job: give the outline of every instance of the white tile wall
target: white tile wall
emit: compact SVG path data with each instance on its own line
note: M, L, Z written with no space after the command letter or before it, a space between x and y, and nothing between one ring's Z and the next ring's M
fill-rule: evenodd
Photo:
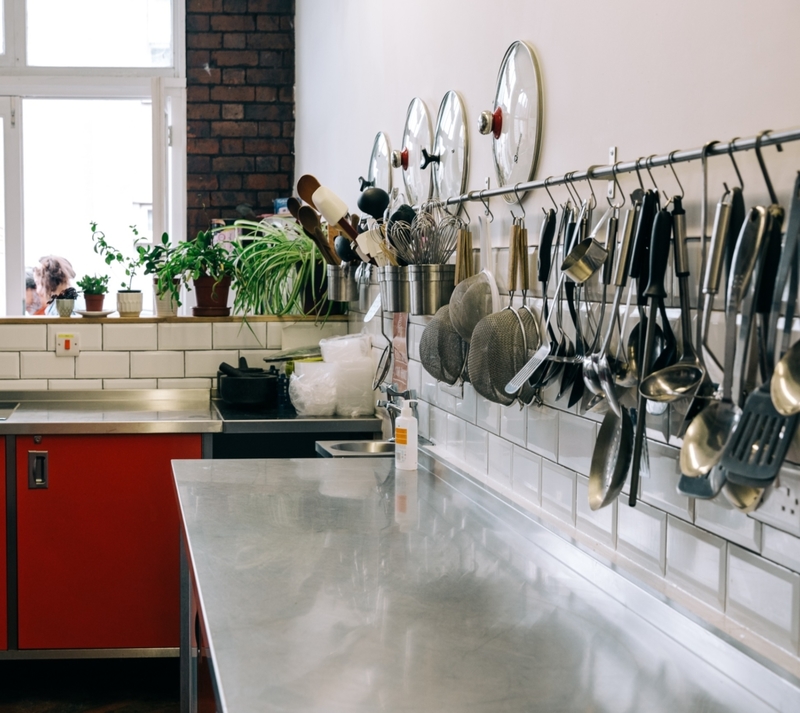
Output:
M482 473L487 473L488 453L488 444L489 434L485 431L477 427L470 423L465 423L465 439L464 458L466 463L472 468L477 470Z
M447 414L446 419L446 447L448 452L458 459L464 461L465 455L466 425L464 421L451 414Z
M616 500L610 505L595 511L591 510L588 500L588 478L578 474L576 484L576 525L577 529L590 535L598 541L613 549L616 545L616 528L618 501Z
M157 384L159 389L208 389L212 387L213 380L209 378L187 378L183 379L165 378L159 378Z
M20 361L19 354L15 352L0 352L0 379L18 379L20 375Z
M103 389L154 389L158 388L157 379L103 379Z
M446 446L447 442L447 413L435 406L431 406L429 416L429 438L436 446Z
M663 575L665 566L666 552L666 514L639 501L635 507L629 507L626 502L618 507L617 542L618 551L646 568Z
M88 324L73 320L68 323L63 324L53 324L47 325L48 332L47 341L47 349L55 350L56 338L57 334L66 332L79 335L79 343L81 351L99 351L103 349L102 338L102 325L98 324Z
M212 327L213 349L265 349L267 344L266 323L250 322L246 323L214 323Z
M420 436L430 440L430 405L424 401L419 401L417 405L418 423L418 432Z
M263 368L268 370L271 364L264 362L264 358L274 354L277 350L251 350L239 350L238 353L239 357L245 357L248 363L248 367L255 368ZM281 364L275 364L276 368L280 368Z
M474 389L471 384L465 383L463 386L463 393L462 398L456 398L455 403L455 409L454 413L461 418L470 423L476 423L478 397ZM418 364L418 362L410 361L409 366Z
M267 339L266 348L279 350L282 349L282 335L285 324L281 323L267 323Z
M758 552L761 547L761 523L735 509L721 496L713 500L695 500L695 524L700 527L723 537L748 549Z
M530 450L552 461L557 461L558 457L559 427L559 412L547 406L530 406L527 410L528 421L527 432L527 445Z
M561 412L559 416L558 439L558 462L562 465L588 477L596 436L596 423L565 412Z
M238 360L238 351L218 350L216 351L187 351L185 354L185 376L190 377L215 377L218 370L219 364L224 361L232 364L236 364ZM163 376L175 376L170 374L166 374Z
M101 379L52 379L48 381L48 390L68 390L72 391L89 390L100 390L104 387Z
M512 487L515 493L538 507L541 502L541 482L542 458L519 446L514 445L512 449Z
M75 374L75 357L56 357L55 352L20 352L20 374L22 378L73 378Z
M347 334L347 322L329 322L320 327L310 323L297 323L285 326L282 332L280 347L275 347L272 342L268 341L267 348L291 349L317 344L322 339Z
M519 404L511 404L513 405L501 409L500 434L509 441L518 445L525 445L526 441L527 423L527 407L520 408Z
M79 378L127 378L130 374L130 352L94 352L81 350L79 356L75 358L75 375Z
M543 509L572 525L575 521L576 489L576 473L554 463L548 460L543 460L542 465L541 490L541 502Z
M676 487L681 475L678 459L679 455L679 449L671 447L652 441L647 441L650 469L650 478L641 478L641 498L646 502L677 517L692 522L694 514L694 500L679 494Z
M144 352L131 352L130 357L130 377L135 378L182 377L184 373L184 351L146 351Z
M212 323L191 323L187 324L171 323L159 323L158 328L158 348L162 350L183 350L212 349Z
M764 524L762 528L762 555L767 558L787 567L796 572L800 572L800 538Z
M491 402L476 393L475 395L476 401L476 414L475 423L482 428L494 434L500 434L500 425L501 407L497 404Z
M791 469L784 467L779 478L772 489L767 492L761 505L750 517L800 537L800 478L794 468Z
M133 350L152 351L158 349L158 332L156 323L147 323L143 324L121 324L117 325L103 324L103 349L108 350Z
M506 488L512 488L512 449L513 447L511 443L493 434L488 434L488 449L489 453L488 462L488 473L489 479L494 481Z
M46 324L36 325L25 325L8 324L4 325L0 325L0 350L7 351L42 350L46 348L47 328Z
M7 381L0 381L0 390L23 391L36 391L47 390L48 386L48 381L45 379L19 379L21 380Z
M754 555L734 545L728 545L728 584L726 612L729 617L741 623L765 632L771 640L797 655L800 648L800 575Z
M669 514L667 521L667 537L666 574L668 579L674 581L679 587L721 611L724 609L725 601L727 544L725 540L697 528Z

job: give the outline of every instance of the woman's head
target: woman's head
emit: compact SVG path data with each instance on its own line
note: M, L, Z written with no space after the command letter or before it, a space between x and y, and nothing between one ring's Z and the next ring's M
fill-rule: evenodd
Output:
M44 302L49 301L53 296L58 294L68 287L76 274L70 262L65 258L52 255L41 257L38 265L33 268L33 275L37 292Z

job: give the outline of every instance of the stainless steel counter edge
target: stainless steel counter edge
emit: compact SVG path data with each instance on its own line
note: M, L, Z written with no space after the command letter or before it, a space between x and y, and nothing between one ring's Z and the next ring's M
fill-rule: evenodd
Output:
M484 486L467 474L422 448L420 452L419 470L433 475L474 506L518 530L530 542L593 584L666 635L707 662L724 677L735 681L776 711L800 711L800 679L747 647L721 630L707 623L667 597L653 590L635 577L537 517ZM191 537L182 516L182 529L186 538L191 569L195 571L196 554L192 549ZM349 468L346 459L325 460L332 471L338 468ZM212 661L216 664L212 632L208 632ZM181 474L174 466L176 484L180 498ZM205 609L202 587L199 595L201 611ZM184 482L188 485L198 482L188 476ZM216 461L215 468L224 467L226 461ZM375 463L385 464L387 459L375 459ZM181 509L187 505L181 501Z

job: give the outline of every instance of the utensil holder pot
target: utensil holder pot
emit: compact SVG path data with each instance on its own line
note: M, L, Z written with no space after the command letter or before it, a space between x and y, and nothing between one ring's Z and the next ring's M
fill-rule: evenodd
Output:
M327 265L328 296L331 301L344 301L348 302L357 300L359 296L358 285L355 276L355 272L356 268L347 264L342 265Z
M454 289L455 265L448 265L435 264L431 265L409 265L407 269L410 289L410 315L434 315L439 308L448 302Z

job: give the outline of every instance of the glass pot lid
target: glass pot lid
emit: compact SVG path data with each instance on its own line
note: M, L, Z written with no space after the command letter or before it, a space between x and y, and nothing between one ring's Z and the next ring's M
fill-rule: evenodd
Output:
M392 165L396 168L401 168L406 195L406 202L415 205L425 201L430 197L432 188L431 172L421 168L422 148L427 152L431 152L432 140L432 133L430 116L426 105L422 99L415 97L411 102L408 108L400 151L394 151L392 155Z
M469 165L469 147L465 108L462 100L458 93L451 90L446 93L440 106L434 136L432 153L423 152L422 165L423 169L432 163L433 175L433 196L441 201L460 195L466 190Z
M390 194L392 188L391 157L391 150L388 136L383 132L378 132L374 141L368 171L367 178L359 177L361 192L370 187L378 187Z
M498 77L493 111L483 111L479 119L479 133L493 136L493 156L498 185L502 187L532 180L535 175L540 153L542 122L542 88L539 64L532 47L523 41L516 41L508 48L502 62ZM511 204L517 200L513 194L503 196Z

